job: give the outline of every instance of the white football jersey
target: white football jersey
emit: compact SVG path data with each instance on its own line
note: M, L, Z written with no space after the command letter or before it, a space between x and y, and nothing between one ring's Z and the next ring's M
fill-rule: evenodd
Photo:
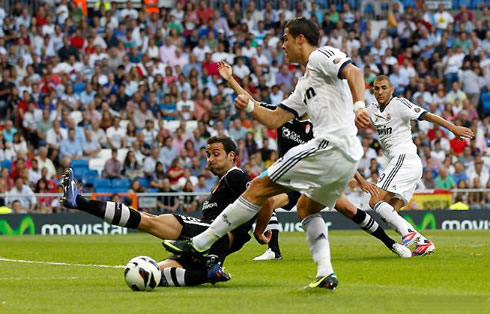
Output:
M307 112L313 124L314 130L314 137L327 139L329 143L339 148L350 160L357 161L362 157L363 151L357 135L357 129L355 125L352 96L347 81L343 80L340 76L344 67L351 63L351 59L338 49L328 46L324 46L314 51L309 57L305 73L299 80L293 93L278 106L292 113L297 117Z
M410 120L420 120L428 111L414 104L405 98L401 97L393 97L385 107L382 112L378 104L373 104L367 107L371 121L376 127L384 152L390 159L400 154L417 154L417 149L412 139L412 134Z

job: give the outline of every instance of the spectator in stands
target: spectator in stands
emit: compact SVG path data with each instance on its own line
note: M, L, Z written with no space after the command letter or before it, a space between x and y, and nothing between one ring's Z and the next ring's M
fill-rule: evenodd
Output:
M106 132L107 136L107 141L110 147L114 149L118 149L121 148L126 147L126 130L120 126L120 118L116 116L113 120L112 126L108 128Z
M10 191L14 186L14 180L9 174L9 169L7 168L3 168L1 171L1 175L0 182L5 191Z
M68 131L68 137L62 140L60 146L60 158L69 157L67 158L74 159L81 159L83 155L82 143L78 142L75 138L75 129L71 127Z
M118 178L122 178L122 165L120 161L118 159L118 150L116 149L112 149L111 152L111 158L106 161L104 167L102 174L102 177L111 179Z
M182 207L183 211L188 212L195 212L198 206L198 199L196 196L192 195L185 195L182 200ZM182 189L182 192L187 193L194 193L194 188L192 183L190 180L186 180L186 181Z
M161 211L165 211L176 212L179 207L180 203L177 195L166 195L164 196L159 196L157 199L157 205L159 210ZM176 191L171 188L170 182L168 178L164 178L162 182L162 186L159 190L159 192L168 193L175 193Z
M158 158L160 150L156 147L155 147L151 149L151 154L146 159L145 157L143 169L144 169L144 175L148 178L154 177L153 176L153 174L155 170L157 162L159 161Z
M435 179L436 188L451 189L455 187L456 186L454 181L451 176L449 176L446 169L442 168L441 168L439 172L439 174Z
M46 168L47 172L47 176L48 178L52 178L56 174L56 170L54 165L52 161L47 157L48 155L48 150L46 146L41 146L39 149L39 156L36 157L40 169Z
M89 158L98 154L102 149L98 141L94 138L92 134L92 130L88 129L84 129L84 139L82 143L83 154L84 156Z
M17 200L20 204L21 209L27 211L31 211L36 206L37 202L36 198L33 192L29 186L24 183L22 177L18 176L15 180L15 185L9 192L8 199L7 203L13 204L12 203Z
M463 164L462 164L459 162L458 161L455 165L455 171L453 175L452 175L454 183L458 186L461 181L468 187L469 187L469 180L468 176L465 171Z
M31 167L29 170L28 168L29 185L32 186L36 186L37 182L41 179L41 172L37 159L32 159L31 163Z
M123 165L122 173L124 176L129 178L133 180L133 179L144 176L143 175L143 173L141 164L137 161L135 153L131 150L129 150L124 160Z

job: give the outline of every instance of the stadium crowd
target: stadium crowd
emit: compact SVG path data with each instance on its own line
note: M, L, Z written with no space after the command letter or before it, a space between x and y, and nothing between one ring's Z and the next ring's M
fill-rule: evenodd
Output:
M286 63L281 47L281 32L286 21L296 16L306 16L321 26L320 45L330 45L346 52L365 75L367 104L377 102L369 88L377 74L389 75L396 93L458 125L470 127L477 136L470 141L454 138L447 131L419 121L413 123L413 137L424 165L424 173L418 189L490 188L488 155L490 144L489 119L481 100L484 93L490 92L490 14L484 0L476 11L462 6L450 12L442 6L432 11L421 1L407 5L400 1L392 1L385 16L372 1L357 1L358 5L352 8L346 1L341 5L327 1L269 1L259 8L253 0L243 7L237 2L225 2L220 10L210 7L206 1L176 1L175 7L157 9L143 5L136 10L131 0L119 7L115 3L102 2L87 15L72 1L40 1L34 13L21 1L15 2L8 13L0 6L0 155L1 167L0 192L13 195L2 198L17 212L50 212L60 206L55 199L48 197L34 198L31 193L60 192L58 182L63 170L75 160L96 158L103 149L112 149L111 153L98 177L112 179L130 179L130 192L159 191L209 192L216 180L206 168L205 138L220 134L228 135L239 144L238 165L253 178L277 159L276 131L267 129L233 106L234 93L219 76L216 63L222 59L231 64L236 78L259 101L278 104L291 93L304 68ZM369 129L359 133L365 152L358 171L375 183L386 161L375 130ZM456 194L455 201L461 201L476 209L490 208L490 195L483 192ZM193 212L197 207L197 199L191 198L180 204L175 198L166 196L158 199L158 209L169 211L180 209ZM118 152L124 149L128 153L123 160L118 160Z

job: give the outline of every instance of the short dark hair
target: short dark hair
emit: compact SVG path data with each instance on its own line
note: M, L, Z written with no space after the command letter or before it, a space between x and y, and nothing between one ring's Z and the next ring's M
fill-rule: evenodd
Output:
M314 46L318 46L320 34L318 27L314 23L307 19L303 17L298 17L291 20L286 23L285 28L289 28L289 33L295 38L301 34L307 39L308 43Z
M217 143L221 143L223 145L224 149L227 154L231 152L232 152L236 155L235 156L234 160L236 160L237 152L237 147L233 140L229 137L227 136L220 135L216 136L213 136L209 138L208 137L207 144L209 145Z
M378 75L375 79L373 83L378 81L382 81L385 80L389 82L391 86L391 81L389 77L386 75Z

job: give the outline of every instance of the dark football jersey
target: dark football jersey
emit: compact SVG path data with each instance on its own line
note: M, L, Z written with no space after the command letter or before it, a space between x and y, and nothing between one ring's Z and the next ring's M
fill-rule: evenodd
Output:
M284 156L284 154L293 147L307 142L313 138L313 126L311 120L303 120L301 121L295 118L294 118L283 125L277 129L277 137L278 152L280 157ZM273 110L278 106L264 103L261 103L261 106Z
M212 191L210 195L202 205L202 220L208 222L213 221L228 205L232 203L247 189L248 182L252 179L240 169L236 167L233 167L222 177Z

